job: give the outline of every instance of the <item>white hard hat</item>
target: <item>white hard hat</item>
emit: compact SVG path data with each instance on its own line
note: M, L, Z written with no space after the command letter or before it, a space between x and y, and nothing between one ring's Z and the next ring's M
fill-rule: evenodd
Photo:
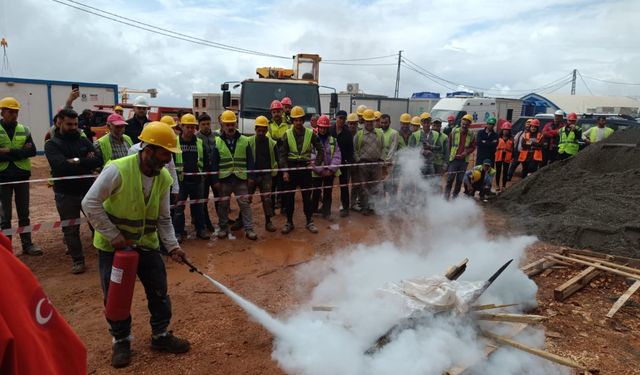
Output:
M554 115L564 116L564 112L562 110L559 110L555 111Z
M136 107L143 107L148 108L149 106L146 100L143 96L138 96L135 100L133 106Z

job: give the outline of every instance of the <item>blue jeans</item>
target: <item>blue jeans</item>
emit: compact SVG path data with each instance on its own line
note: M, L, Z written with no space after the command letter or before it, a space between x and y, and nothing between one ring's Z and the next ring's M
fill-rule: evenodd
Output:
M140 255L137 273L138 278L144 287L148 304L148 309L151 315L150 322L153 335L164 333L169 325L172 316L170 299L167 293L167 277L164 262L159 251L137 251ZM107 296L113 261L115 253L102 251L98 251L99 271L104 300L104 304L106 305ZM113 321L107 320L110 326L110 333L117 341L128 337L131 332L131 315L126 320L118 321Z

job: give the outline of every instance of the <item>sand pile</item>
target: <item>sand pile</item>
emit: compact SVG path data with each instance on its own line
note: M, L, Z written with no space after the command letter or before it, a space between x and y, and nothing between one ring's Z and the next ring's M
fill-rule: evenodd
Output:
M584 247L613 254L640 257L640 146L640 127L618 131L606 140L588 147L573 158L553 164L540 170L501 194L495 205L511 216L515 227L548 241L578 247Z

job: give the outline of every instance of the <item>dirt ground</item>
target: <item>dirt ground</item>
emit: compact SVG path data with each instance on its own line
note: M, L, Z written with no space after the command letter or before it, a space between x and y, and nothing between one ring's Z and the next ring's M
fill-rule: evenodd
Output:
M116 371L110 367L111 341L104 317L95 250L90 246L90 233L85 224L82 229L82 238L87 256L88 271L81 275L70 275L71 260L66 256L60 230L34 233L34 241L44 249L45 256L22 258L39 279L52 302L78 334L88 349L88 369L91 374L283 374L271 358L272 336L249 318L243 311L200 276L189 272L185 266L167 261L168 281L173 307L172 329L174 333L191 341L193 350L180 356L153 353L149 347L150 333L146 303L142 287L137 283L132 309L134 358L131 367ZM356 243L373 243L385 236L393 238L393 230L381 230L382 221L374 217L365 217L356 213L347 218L336 217L332 223L316 218L320 233L314 236L305 230L299 207L296 217L297 228L286 237L279 233L264 233L259 203L254 202L259 240L255 242L244 240L242 232L236 232L236 240L186 240L183 247L195 264L246 298L273 314L283 313L301 301L293 281L296 265L319 256L325 256ZM545 323L547 350L576 360L605 374L640 374L640 299L638 294L610 320L604 316L615 301L629 286L623 278L609 275L599 276L589 285L562 303L553 301L553 290L578 271L573 269L558 269L545 276L533 277L539 287L538 297L539 307L533 312L550 317ZM31 188L31 223L55 221L57 217L52 192L44 183L36 183ZM547 252L559 252L561 247L538 241L527 251L531 262ZM493 233L502 232L505 217L493 210L485 210L487 223ZM46 160L38 156L34 162L34 178L47 177ZM284 223L284 217L277 216L274 223L280 228ZM19 241L14 239L16 253L20 251ZM334 191L334 208L337 196Z

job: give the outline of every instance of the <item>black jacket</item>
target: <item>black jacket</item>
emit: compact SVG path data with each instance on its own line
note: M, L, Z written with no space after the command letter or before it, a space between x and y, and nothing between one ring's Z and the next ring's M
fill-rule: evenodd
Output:
M0 181L4 182L30 179L31 172L19 168L12 162L36 156L36 149L30 133L25 141L25 145L30 144L32 145L29 147L18 149L11 149L9 153L3 154L0 153L0 162L9 161L9 166L4 171L0 172ZM10 139L13 139L17 123L11 124L7 124L2 120L0 120L0 126L2 126Z
M125 128L125 134L131 138L133 144L140 142L138 138L145 124L151 121L146 117L141 123L136 116L134 116L125 122L127 122L127 125Z
M336 127L332 126L330 129L330 134L337 139L337 142L341 152L342 164L349 164L354 162L354 152L353 137L346 124L345 124L341 133L337 135Z
M58 177L90 174L96 169L102 166L103 161L97 154L92 142L78 133L71 135L62 135L56 128L53 138L45 143L45 154L50 165L53 177ZM54 192L78 196L84 196L91 186L95 178L81 178L83 179L60 180L54 182ZM79 158L79 163L71 163L66 160L75 158ZM88 157L89 153L93 153L94 157Z
M484 159L489 159L493 160L496 152L499 136L495 131L488 133L485 129L481 129L477 135L477 156L476 158L478 162L477 164L482 163Z

